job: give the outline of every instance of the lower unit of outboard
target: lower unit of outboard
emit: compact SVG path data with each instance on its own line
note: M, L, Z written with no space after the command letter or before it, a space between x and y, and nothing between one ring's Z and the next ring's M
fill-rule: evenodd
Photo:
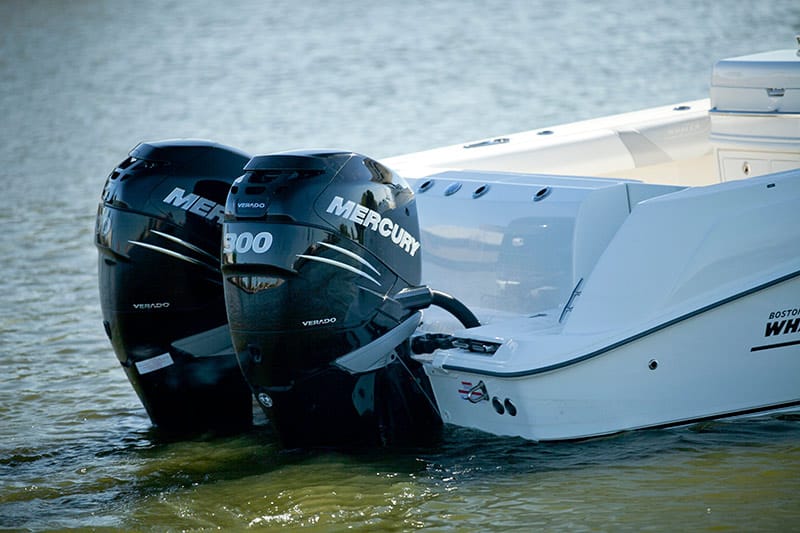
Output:
M219 263L223 209L231 183L239 176L250 157L235 149L204 141L183 140L143 143L135 147L107 178L96 220L95 243L99 252L98 270L100 297L105 329L120 363L154 424L168 431L197 431L246 427L252 420L252 396L240 370L230 341Z
M420 322L420 312L406 307L394 298L398 292L420 283L419 231L413 192L400 177L374 160L349 152L312 152L302 151L254 157L245 168L245 174L232 185L225 208L222 263L225 297L233 344L243 372L259 402L285 445L398 445L428 443L437 438L442 424L426 377L420 365L410 357L408 340Z

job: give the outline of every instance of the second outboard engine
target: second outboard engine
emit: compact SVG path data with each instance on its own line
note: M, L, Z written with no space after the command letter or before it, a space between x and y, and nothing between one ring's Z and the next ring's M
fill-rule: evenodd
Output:
M226 304L234 347L243 371L257 398L285 445L416 444L436 439L442 424L422 366L410 357L408 340L419 324L421 313L404 305L394 297L402 290L419 284L421 266L418 220L413 192L399 176L372 159L350 152L315 152L301 151L254 157L231 189L225 209L222 264Z
M237 150L207 141L180 140L143 143L135 147L107 178L97 216L95 238L99 253L98 269L100 297L105 329L117 356L153 423L168 432L244 428L252 422L252 397L233 353L227 322L219 263L223 208L231 183L239 176L250 156Z

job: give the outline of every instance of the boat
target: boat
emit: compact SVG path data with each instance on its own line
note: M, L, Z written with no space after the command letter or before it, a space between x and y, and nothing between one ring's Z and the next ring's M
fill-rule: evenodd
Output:
M220 216L202 230L219 239L219 269L213 272L227 318L169 337L156 348L136 352L115 346L133 383L142 365L154 379L177 364L176 347L212 327L229 345L226 361L237 360L243 381L286 443L298 445L364 442L383 445L431 442L444 423L538 441L583 439L639 429L678 426L706 420L800 410L800 80L799 51L790 49L725 59L713 65L709 98L469 142L377 161L345 150L306 150L251 156L231 184ZM194 269L193 240L170 232L219 210L221 196L193 210L202 192L166 181L152 192L146 208L163 213L145 229L119 236L107 192L98 213L97 243L115 234L126 250ZM125 313L168 324L164 308L129 308L104 316L114 333ZM101 293L121 292L125 282L101 283ZM143 303L171 302L168 287ZM151 363L169 352L172 364ZM204 141L191 141L192 149L209 149Z

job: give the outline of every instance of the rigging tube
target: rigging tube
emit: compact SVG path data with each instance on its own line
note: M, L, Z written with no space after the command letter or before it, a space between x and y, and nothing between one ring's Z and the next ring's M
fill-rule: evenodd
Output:
M423 309L435 305L444 309L453 315L463 324L465 328L471 328L480 326L480 322L474 314L461 302L449 294L424 286L411 289L405 289L399 292L394 298L408 309Z

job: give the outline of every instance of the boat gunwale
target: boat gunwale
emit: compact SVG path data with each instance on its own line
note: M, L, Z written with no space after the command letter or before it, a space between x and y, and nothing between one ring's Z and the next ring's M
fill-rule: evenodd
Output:
M484 376L506 378L519 378L542 374L562 369L594 358L636 341L706 312L800 276L800 269L794 271L755 286L661 323L657 325L593 351L561 362L541 367L510 371L496 371L443 363L440 368L447 371L466 372L472 374ZM756 347L762 350L767 348L761 347Z

